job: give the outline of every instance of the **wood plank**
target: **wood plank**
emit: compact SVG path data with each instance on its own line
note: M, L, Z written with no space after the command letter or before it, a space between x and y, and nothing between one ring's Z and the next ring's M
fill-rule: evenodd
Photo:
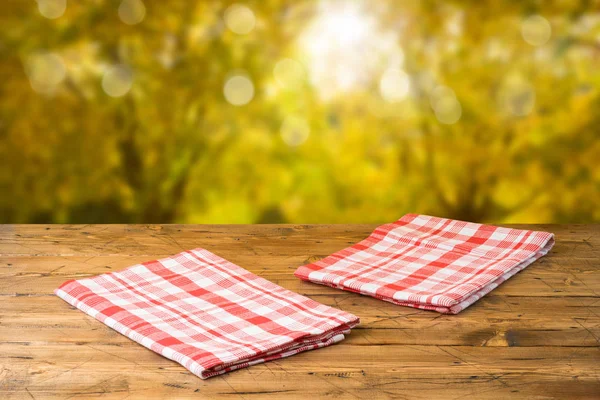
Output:
M35 398L78 396L120 398L130 395L141 398L205 396L242 399L286 396L290 398L326 397L339 398L393 398L405 396L409 393L411 398L451 398L468 394L477 398L527 398L546 396L556 398L591 398L600 392L598 366L600 351L596 348L488 348L449 346L442 347L402 346L347 346L337 345L231 373L225 376L201 382L180 366L139 346L92 344L53 344L31 345L0 344L3 363L10 363L11 367L0 389L3 398L24 394L24 387Z
M600 300L592 297L570 298L549 298L541 302L537 298L523 297L506 298L495 295L487 296L474 306L457 315L440 315L436 313L383 303L373 298L342 292L341 294L313 296L315 300L360 316L361 324L346 342L350 345L390 344L423 345L511 346L600 346ZM131 341L56 297L27 297L19 296L4 303L0 325L0 337L5 341L28 343L64 342L77 343L126 343Z
M211 251L220 249L231 254L241 253L264 256L274 255L321 257L364 239L377 225L362 225L145 225L19 225L5 226L0 229L0 256L34 255L41 256L115 255L166 256L180 251L197 247L204 247ZM515 227L552 231L556 234L557 243L552 252L554 259L568 259L579 258L600 259L600 225L509 225Z
M0 295L33 294L48 294L66 280L87 277L122 269L131 265L160 257L149 255L123 256L122 255L108 256L94 256L77 257L69 256L24 256L0 257ZM510 296L561 297L570 296L597 296L600 285L600 261L582 258L567 260L556 259L552 254L535 263L509 280L494 291ZM293 276L294 269L315 258L305 254L296 256L292 255L267 256L250 254L228 248L221 251L211 249L216 253L249 270L290 290L308 295L329 294L339 293L339 290L301 281Z

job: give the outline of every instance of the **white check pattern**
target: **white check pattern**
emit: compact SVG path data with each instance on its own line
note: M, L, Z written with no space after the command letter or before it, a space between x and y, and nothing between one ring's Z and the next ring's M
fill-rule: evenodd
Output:
M342 340L359 321L356 316L319 303L274 284L204 249L194 249L165 259L138 264L121 271L84 279L68 281L55 290L56 294L70 304L140 344L180 364L203 379L248 366L327 346Z
M367 239L316 262L298 268L295 275L301 279L367 295L397 304L444 313L455 314L463 310L548 252L554 244L554 237L552 233L498 227L416 214L407 214L396 222L379 226Z

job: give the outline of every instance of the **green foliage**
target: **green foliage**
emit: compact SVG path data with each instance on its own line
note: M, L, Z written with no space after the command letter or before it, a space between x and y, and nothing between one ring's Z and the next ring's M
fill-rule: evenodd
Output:
M297 223L388 222L410 211L483 222L600 222L600 8L598 2L488 2L396 1L319 3L278 0L244 2L257 19L250 33L238 34L224 21L232 1L146 0L143 21L129 26L119 18L120 0L69 1L63 16L53 19L44 17L36 2L9 0L0 4L0 188L0 222L87 222ZM356 7L365 25L347 32L364 32L365 48L352 43L325 60L325 80L319 80L315 70L320 66L305 42L317 46L346 33L325 31L350 7ZM410 92L391 101L380 88L380 80L392 61L410 78ZM223 87L233 74L248 77L255 89L249 103L237 106L229 103ZM550 23L551 37L541 45L528 43L522 27L528 17L540 14ZM282 86L273 72L277 62L287 57L299 61L305 74L294 85ZM441 85L451 88L460 107L460 119L448 124L439 121L454 117L451 107L445 117L435 105L435 92ZM345 88L326 91L346 62L360 80ZM127 93L111 98L107 71L115 67L132 78L130 91L122 81L112 82L113 88ZM544 26L535 25L533 41L544 39ZM389 55L400 48L400 62Z

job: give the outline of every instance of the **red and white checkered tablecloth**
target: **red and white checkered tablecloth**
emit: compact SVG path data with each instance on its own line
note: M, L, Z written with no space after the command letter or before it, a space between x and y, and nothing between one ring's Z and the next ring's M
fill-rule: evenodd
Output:
M553 233L505 228L415 214L408 214L395 222L380 226L366 239L316 262L298 268L295 273L298 278L312 282L375 297L396 304L444 313L457 314L541 257L548 253L554 243Z
M356 316L319 303L274 284L204 249L195 249L167 258L133 266L121 271L84 279L67 281L54 291L59 297L122 334L165 357L175 361L203 379L256 364L327 346L340 341L360 321Z

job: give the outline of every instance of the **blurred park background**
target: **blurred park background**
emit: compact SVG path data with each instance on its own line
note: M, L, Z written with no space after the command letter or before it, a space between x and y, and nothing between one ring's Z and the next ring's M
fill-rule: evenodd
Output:
M0 17L0 223L168 223L316 223L389 222L409 211L482 222L600 222L600 2L591 0L400 1L396 0L332 1L257 0L253 1L165 0L1 0Z

